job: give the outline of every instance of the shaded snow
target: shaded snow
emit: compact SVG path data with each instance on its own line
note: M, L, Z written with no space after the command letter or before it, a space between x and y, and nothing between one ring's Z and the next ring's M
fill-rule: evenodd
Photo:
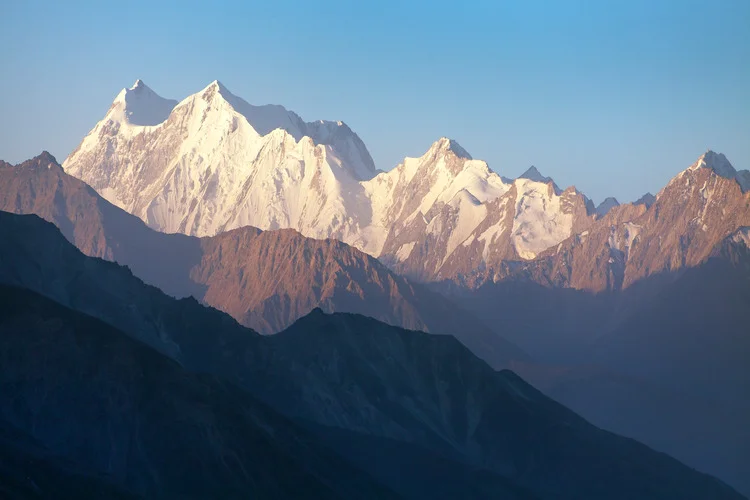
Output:
M487 215L487 208L474 196L466 189L462 189L451 201L450 205L455 209L456 217L455 222L448 239L444 260L450 256L460 243L464 242L472 233L477 226L484 220Z
M414 248L416 242L412 242L402 245L396 253L396 257L399 261L403 261L407 259L410 255Z
M561 204L561 198L550 185L525 179L517 179L514 183L518 193L512 231L512 241L520 257L524 259L533 259L542 251L555 245L571 235L573 222L573 215L563 212Z
M144 84L141 80L137 80L131 88L122 90L113 103L112 116L131 125L142 126L154 126L164 122L177 104L176 100L162 98Z

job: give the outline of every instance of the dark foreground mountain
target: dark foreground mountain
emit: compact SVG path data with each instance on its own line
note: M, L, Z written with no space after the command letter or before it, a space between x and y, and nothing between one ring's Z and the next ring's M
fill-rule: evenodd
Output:
M510 338L543 364L519 364L512 367L546 393L602 427L637 439L721 478L743 491L750 491L750 432L746 422L750 420L750 365L750 338L746 313L750 308L750 258L748 228L741 228L718 243L702 264L648 277L623 290L595 294L579 290L547 288L533 283L504 282L486 285L458 299L486 321L503 321Z
M532 388L510 371L495 372L453 338L403 330L358 315L313 313L278 335L263 337L191 299L175 300L146 285L118 265L79 254L53 226L33 216L0 215L0 282L28 287L74 309L84 310L122 331L119 336L96 320L85 318L45 299L10 294L2 313L4 387L15 388L17 396L2 398L3 417L46 447L77 461L87 475L132 469L146 475L121 479L131 492L158 483L153 478L183 478L178 490L198 493L212 483L201 478L221 478L221 485L242 485L244 478L262 474L271 496L300 496L288 490L302 484L323 496L332 489L347 497L346 488L367 484L368 478L356 472L357 466L387 488L408 497L465 498L743 498L727 486L637 442L602 431ZM179 365L124 337L128 335L171 356ZM203 472L185 480L184 462ZM346 481L340 477L344 460L350 463ZM253 459L256 452L276 457L266 461ZM314 443L324 442L333 455L328 455ZM256 440L250 449L240 444L247 439ZM290 469L287 484L276 484Z
M110 204L83 182L66 174L50 154L43 154L18 166L0 165L0 209L17 213L34 213L58 226L66 238L86 254L127 265L138 277L176 297L194 296L198 300L228 313L241 323L263 333L278 332L318 306L328 312L351 312L363 314L391 324L411 329L454 334L479 356L497 367L505 366L511 359L528 359L525 354L439 294L396 275L374 258L338 241L307 238L292 230L262 231L248 226L203 239L176 234L164 234L151 230L139 219Z
M100 499L106 498L115 500L136 499L136 496L111 484L106 478L87 475L71 470L70 461L62 457L54 456L25 433L2 425L0 429L0 497L9 500L49 499L55 496L59 498Z
M92 483L107 485L144 498L352 498L392 498L396 497L285 418L237 388L213 376L191 373L167 358L100 321L61 306L28 290L1 286L0 291L0 385L4 388L0 429L14 429L45 446L44 450L26 451L36 459L52 461L53 470L72 468ZM44 498L62 497L60 492L43 482L38 495ZM22 481L36 485L38 472L32 469ZM91 492L93 497L108 491L103 488ZM11 442L17 445L21 441L15 436Z

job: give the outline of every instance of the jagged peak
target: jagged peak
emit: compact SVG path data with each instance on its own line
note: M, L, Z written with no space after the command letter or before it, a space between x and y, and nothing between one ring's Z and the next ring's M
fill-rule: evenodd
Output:
M546 177L542 175L536 167L532 165L532 166L528 168L525 172L518 177L518 179L526 179L538 182L548 183L554 181L550 177Z
M333 121L319 120L307 123L300 116L281 105L275 104L255 105L234 94L218 80L214 80L201 91L188 97L183 103L194 102L195 99L202 99L210 110L222 113L228 109L244 117L255 132L261 136L267 136L274 133L279 134L276 130L284 131L298 143L306 137L310 138L313 144L338 147L336 151L338 157L347 162L347 170L360 180L372 178L377 172L373 161L364 144L348 125L341 121ZM351 141L352 148L346 141Z
M45 150L44 149L41 153L32 159L34 161L51 162L56 164L58 163L56 159L52 154Z
M38 155L17 165L17 167L22 168L44 168L51 169L53 168L62 169L62 168L53 155L48 152L49 151L44 150Z
M736 176L737 172L728 160L724 154L715 152L711 150L704 152L690 168L694 170L700 168L707 168L715 172L722 177L733 178Z
M427 154L450 153L459 158L469 160L473 159L471 155L456 141L447 137L442 137L433 143Z
M743 193L750 190L750 173L746 170L737 171L729 161L724 154L708 150L697 159L697 161L687 170L695 170L701 168L709 169L718 175L725 178L735 180L739 185Z

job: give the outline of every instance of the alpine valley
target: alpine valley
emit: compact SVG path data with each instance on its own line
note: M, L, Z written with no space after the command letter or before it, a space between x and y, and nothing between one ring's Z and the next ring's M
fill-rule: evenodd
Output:
M162 98L140 80L120 92L102 119L61 165L47 152L16 166L0 161L0 275L0 494L10 498L275 498L742 499L750 493L750 173L735 169L724 155L707 150L656 193L622 205L613 197L596 204L573 186L563 189L532 166L517 179L505 178L450 139L441 137L420 158L406 158L391 170L378 169L363 141L344 122L308 121L278 105L251 105L217 81L181 101Z

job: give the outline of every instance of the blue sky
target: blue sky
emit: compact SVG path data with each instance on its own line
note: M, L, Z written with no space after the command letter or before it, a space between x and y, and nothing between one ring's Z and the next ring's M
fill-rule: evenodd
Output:
M750 0L644 0L420 2L287 1L249 2L140 2L50 2L45 1L1 2L3 49L0 53L0 158L16 163L46 149L62 161L106 111L118 91L140 78L162 96L181 99L218 78L234 93L255 104L280 103L307 119L342 119L364 139L379 168L388 170L406 156L419 156L440 136L448 136L503 175L515 177L532 164L564 186L574 184L597 202L610 194L625 202L660 187L708 148L725 153L736 168L750 168Z

